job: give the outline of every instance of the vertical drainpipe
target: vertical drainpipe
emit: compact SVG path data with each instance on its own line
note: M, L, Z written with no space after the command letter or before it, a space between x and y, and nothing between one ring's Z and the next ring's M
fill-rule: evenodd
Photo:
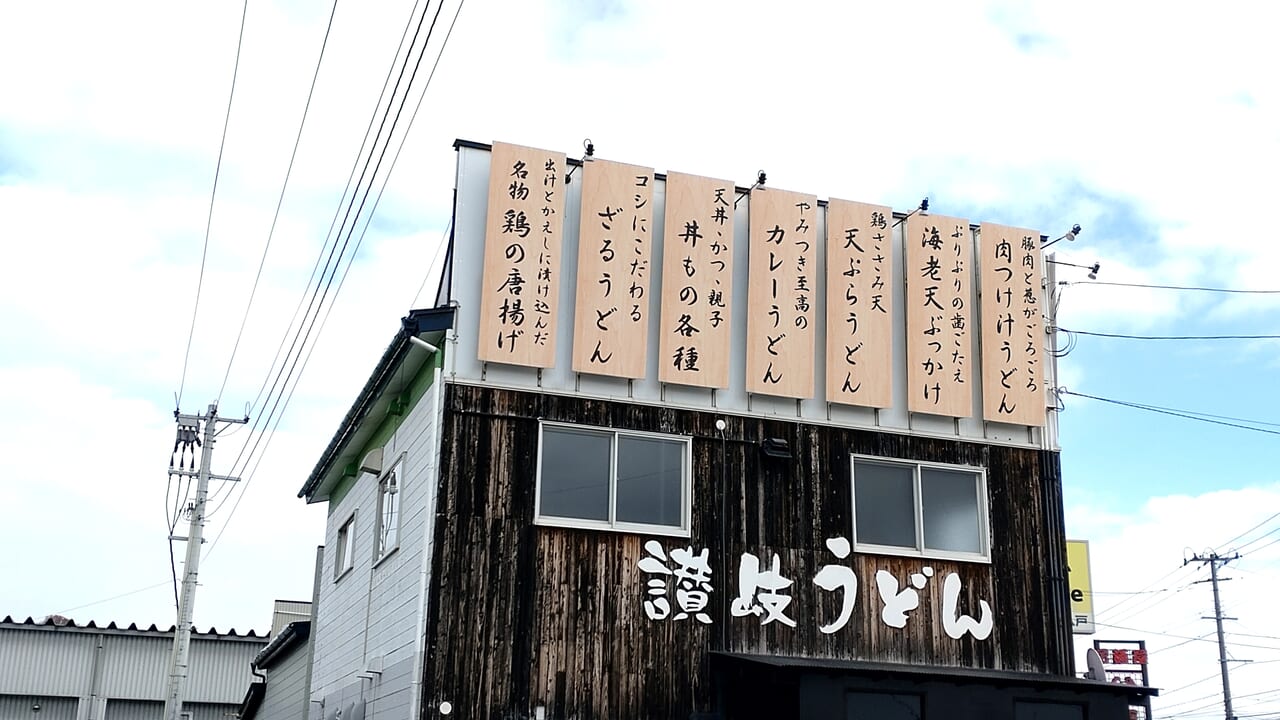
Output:
M440 481L440 463L443 438L443 393L441 363L437 353L433 379L435 393L433 413L435 424L435 454L431 482L423 486L430 489L424 500L424 524L419 577L419 604L415 629L416 652L413 673L411 680L411 713L408 720L421 720L424 704L424 688L423 675L425 671L425 622L429 604L429 593L434 527L436 489Z
M311 628L309 636L306 670L304 684L304 693L301 701L303 705L300 717L304 720L309 720L311 712L311 698L312 682L315 658L315 650L319 633L319 627L317 623L321 576L324 567L324 545L317 546L310 616Z

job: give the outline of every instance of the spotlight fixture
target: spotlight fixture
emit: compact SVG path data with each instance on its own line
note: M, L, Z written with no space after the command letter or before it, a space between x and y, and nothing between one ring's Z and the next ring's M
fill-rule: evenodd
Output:
M1100 262L1096 262L1091 265L1084 265L1056 260L1045 260L1047 262L1058 265L1062 265L1084 269L1088 271L1087 277L1091 280L1096 280L1098 272L1100 271Z
M1081 226L1078 224L1073 224L1072 228L1063 235L1042 245L1042 248L1048 247L1064 239L1070 242L1075 240L1076 238L1082 230Z
M910 217L918 213L926 215L929 208L929 198L924 196L917 208L908 213L894 223L893 227L900 225L906 221Z

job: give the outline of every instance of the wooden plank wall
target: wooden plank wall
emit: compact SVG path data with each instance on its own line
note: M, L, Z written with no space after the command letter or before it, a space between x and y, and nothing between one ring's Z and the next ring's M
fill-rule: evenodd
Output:
M682 717L712 709L710 650L1071 674L1072 662L1064 580L1060 578L1063 550L1060 485L1056 453L755 418L729 417L723 444L715 429L716 414L454 384L447 389L441 481L428 629L427 708L448 699L460 718L531 717L535 706L546 706L548 718L631 718ZM657 538L667 550L688 545L709 548L713 573L712 624L648 620L641 607L646 576L636 565L650 536L535 526L533 520L539 419L693 436L694 488L692 538ZM991 564L852 555L851 560L861 580L853 618L843 629L826 636L817 629L839 614L839 594L819 590L811 580L821 566L838 560L824 547L826 538L850 535L851 497L849 455L853 453L987 467L994 558ZM756 617L731 618L738 556L752 551L766 563L778 552L795 601L788 610L798 626L761 625ZM881 603L873 580L876 569L890 570L902 582L926 564L936 571L904 629L889 628L879 618ZM992 604L996 625L989 639L950 639L941 628L941 578L955 570L965 580L959 608L976 617L979 597ZM789 462L762 457L757 443L768 436L788 439L795 459Z

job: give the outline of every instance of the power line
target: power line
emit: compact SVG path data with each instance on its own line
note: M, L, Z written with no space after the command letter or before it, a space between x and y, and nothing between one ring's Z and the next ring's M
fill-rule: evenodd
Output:
M250 313L272 241L300 144L327 45L339 0L334 0L313 75L292 151L265 245L246 306L244 314L231 354L218 395L218 404L220 404Z
M101 604L165 586L170 583L167 579L161 582L132 590L122 593L80 605L56 611L54 614L60 615L81 609Z
M333 237L338 218L341 213L343 203L351 186L365 149L369 142L372 129L377 116L377 110L385 95L396 66L396 61L407 37L420 3L419 0L415 0L390 64L377 102L371 115L355 159L326 234L325 242L319 252L307 283L279 344L267 374L251 406L257 408L265 393L268 398L275 392L276 385L271 382L272 374L275 370L277 361L281 361L281 354L290 335L290 331L298 317L308 296L308 288L316 278L321 266L321 260L325 258L325 250L329 244L329 238ZM297 334L294 341L282 362L286 362L296 346ZM257 430L257 422L250 431ZM272 385L271 390L267 390L268 383ZM307 315L312 307L308 306ZM305 323L305 314L301 322ZM280 377L276 374L277 382Z
M318 317L319 310L315 306L320 295L321 285L325 285L326 291L332 284L333 278L330 272L331 264L335 270L334 255L338 248L337 240L346 224L346 218L340 228L337 220L342 214L343 205L347 200L347 191L352 188L352 181L356 176L356 168L360 167L365 148L369 145L372 137L372 145L376 147L399 86L399 80L389 96L386 91L395 72L401 50L417 15L420 2L415 2L404 27L400 41L394 53L378 99L373 110L363 139L337 207L311 275L295 310L294 319L298 318L305 302L306 307L294 331L292 319L282 338L271 367L253 404L256 409L259 402L272 405L270 413L258 413L250 433L233 462L233 467L247 467L251 459L245 459L246 450L251 457L260 445L262 436L271 425L271 421L279 407L279 400L285 390L279 386L283 378L286 387L297 366L297 359L305 347L315 323L314 311ZM372 147L348 203L348 215L362 184L373 154ZM383 124L379 126L376 134L372 133L384 97L387 97L387 107L383 115ZM414 37L405 53L404 61L401 65L401 78L412 54L417 35L416 31ZM426 11L425 7L419 19L418 32L425 18ZM288 349L281 357L281 351L292 334ZM311 289L311 281L315 279L315 288ZM333 237L333 246L329 244L329 237ZM284 374L287 365L289 369L288 375ZM281 362L276 369L276 359ZM300 339L303 347L298 347ZM323 297L319 300L323 306ZM289 358L293 358L292 366ZM338 227L337 234L333 232ZM239 465L243 459L244 465ZM321 269L322 258L324 263Z
M1219 547L1228 545L1240 539L1262 527L1269 522L1277 518L1280 518L1280 512L1277 512L1256 525L1221 544ZM1256 539L1249 544L1257 541Z
M1280 339L1280 334L1238 335L1139 335L1098 332L1074 330L1060 327L1059 330L1072 334L1104 338L1138 340L1167 341L1207 341L1230 340L1257 340Z
M316 333L317 335L322 332L333 306L349 272L371 222L372 217L376 210L405 142L412 127L413 121L416 117L434 74L445 49L465 0L459 4L447 33L441 44L431 71L423 87L415 109L410 118L387 173L383 177L382 185L371 209L368 215L364 226L352 252L348 257L346 266L343 270L334 293L335 300L324 306L324 298L328 293L328 286L333 284L334 275L330 275L324 294L321 298L320 306L324 308L324 316L320 321L320 326ZM244 467L246 467L252 459L253 469L242 485L241 490L221 530L209 549L209 553L215 547L222 534L226 529L247 489L248 484L265 454L268 447L283 416L284 411L298 385L298 380L295 381L288 391L287 397L279 394L268 418L275 415L275 422L269 429L260 434L258 439L245 462ZM401 114L407 101L409 93L425 55L442 8L442 3L440 3L429 27L420 52L415 64L414 70L409 79L404 96L400 102L400 106L392 123L377 164L374 168L369 185L365 190L360 206L356 211L356 219L352 224L342 248L338 253L338 260L339 264L354 231L355 226L367 200L373 184L389 147ZM299 380L316 346L317 342L311 342L302 361L302 366L298 373ZM307 342L311 338L312 330L319 315L319 308L315 314L303 340L302 347L307 348ZM409 50L406 54L405 62L401 69L401 77L408 64L412 49L416 43L418 33L416 30L414 36L410 43ZM289 380L293 375L293 371L302 355L301 349L295 357L284 385L289 388ZM379 135L384 124L399 85L399 79L393 91L382 123L379 127ZM355 194L359 192L358 188L362 183L365 172L361 172L361 180L357 182L357 190L352 195L348 208L348 217L350 214L351 206L355 201ZM262 452L253 457L258 448L258 444L265 436L267 445L262 446ZM426 9L419 20L419 31L426 14ZM372 150L370 156L365 163L366 169L372 158ZM284 396L284 404L280 405L280 398ZM345 217L342 226L347 226ZM334 268L336 276L337 266L335 262ZM374 147L378 142L375 136ZM279 415L275 412L279 406ZM283 371L283 364L280 370Z
M435 272L436 265L449 241L453 223L452 215L442 235L434 255L422 280L422 281L409 305L411 308L416 306L418 299L425 288L431 276Z
M185 380L198 312L211 230L214 204L233 101L243 40L243 33L247 16L248 0L244 1L233 70L233 74L215 170L215 175L212 188L203 246L194 307L184 359L179 391L176 400L176 406L180 407L185 384Z
M1065 284L1071 285L1090 286L1109 286L1186 291L1197 291L1236 294L1280 294L1280 290L1269 290L1235 289L1194 286L1182 286L1116 282L1094 281L1072 281Z
M1211 416L1195 414L1190 411L1176 410L1138 403L1111 399L1075 392L1060 388L1057 393L1064 395L1069 395L1161 414L1169 415L1217 425L1275 435L1280 435L1280 431L1240 424L1246 422L1251 422L1266 425L1276 425L1273 423L1233 418L1239 422L1228 422L1210 418L1222 416Z
M289 353L294 357L285 376L283 363L276 376L276 380L273 384L273 393L282 375L286 387L296 371L302 353L301 348L297 354L292 353L293 348L298 346L298 341L301 340L301 347L305 348L310 339L320 313L320 309L324 307L326 300L335 280L338 268L354 233L355 226L366 202L374 180L380 167L404 105L408 90L425 54L426 44L430 38L428 34L415 65L414 72L410 79L410 83L406 87L406 97L402 98L400 108L397 112L386 137L381 154L362 197L358 209L355 205L355 200L373 158L379 139L383 137L383 130L391 113L392 106L395 102L395 98L408 67L411 56L426 17L429 1L424 7L424 11L420 17L404 61L401 65L400 72L392 91L381 121L379 124L369 156L365 161L356 185L356 189L347 205L342 222L339 226L337 237L341 237L343 229L347 227L348 219L353 220L340 249L335 238L334 246L330 250L321 276L322 280L327 274L328 279L323 281L323 291L319 282L313 292L303 322L307 323L306 318L310 316L310 321L305 328L300 324ZM276 394L276 398L267 416L263 428L269 426L271 420L280 408L280 402L283 397L283 389L280 394ZM260 444L263 435L259 434L258 438L254 442L253 449L249 451L250 458ZM248 465L249 460L245 459L241 471ZM243 456L243 451L237 458L237 463ZM355 219L351 214L355 208ZM329 270L331 264L334 271Z
M1101 617L1116 612L1127 603L1131 602L1140 596L1136 594L1124 598L1108 608L1098 610L1097 615ZM1185 571L1185 566L1178 566L1173 569L1144 588L1143 591L1148 590L1180 573ZM1137 607L1147 607L1146 603L1149 602L1150 598L1144 598ZM1151 605L1158 604L1162 599ZM1185 585L1176 589L1181 590Z
M1254 548L1245 553L1241 553L1241 557L1252 555L1262 550L1272 546L1280 542L1280 537L1277 537L1276 539L1260 547Z

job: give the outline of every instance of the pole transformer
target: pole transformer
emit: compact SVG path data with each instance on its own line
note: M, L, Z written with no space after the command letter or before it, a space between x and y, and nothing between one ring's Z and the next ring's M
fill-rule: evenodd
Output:
M175 412L178 427L175 453L181 448L184 455L189 449L194 455L194 446L201 446L199 471L183 468L180 455L176 467L171 463L169 474L196 479L196 495L193 503L187 507L189 522L188 536L171 535L169 541L180 540L187 542L177 620L172 648L165 699L164 720L181 720L186 684L189 675L191 634L204 528L207 517L208 488L210 480L234 481L238 478L211 475L212 454L218 423L244 423L248 420L218 418L216 404L210 404L205 415L186 415Z
M1230 686L1228 662L1223 625L1223 620L1233 618L1224 618L1220 601L1218 568L1239 557L1238 553L1228 556L1221 556L1214 552L1210 552L1205 555L1196 555L1184 561L1184 565L1194 562L1204 563L1209 565L1211 573L1211 580L1214 603L1214 619L1216 624L1219 659L1222 682L1225 720L1236 720L1233 710ZM1223 578L1224 582L1230 578Z

